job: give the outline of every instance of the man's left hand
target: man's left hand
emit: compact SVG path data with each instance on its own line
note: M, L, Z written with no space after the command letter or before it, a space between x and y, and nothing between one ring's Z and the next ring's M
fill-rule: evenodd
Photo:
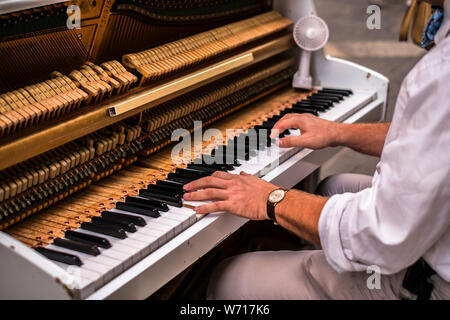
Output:
M242 172L240 175L217 171L213 175L203 178L197 180L185 185L184 189L189 192L184 195L184 199L190 201L200 201L213 200L214 202L196 207L195 211L200 214L205 214L215 212L224 211L253 220L262 220L267 219L267 200L271 191L277 189L277 186L263 180L252 175Z

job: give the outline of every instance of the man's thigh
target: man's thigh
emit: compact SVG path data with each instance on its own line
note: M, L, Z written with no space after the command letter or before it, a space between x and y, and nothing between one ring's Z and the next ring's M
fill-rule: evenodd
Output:
M366 282L371 275L364 272L344 273L340 274L330 267L325 258L322 250L313 251L277 251L255 252L239 255L228 259L221 263L212 276L208 290L208 299L266 299L270 300L283 299L398 299L399 291L403 277L403 273L380 277L380 289L369 289Z
M332 175L324 179L319 185L316 190L316 194L323 196L331 196L337 194L342 194L347 192L356 193L367 188L371 187L372 176L360 174L349 173L345 173L341 174Z

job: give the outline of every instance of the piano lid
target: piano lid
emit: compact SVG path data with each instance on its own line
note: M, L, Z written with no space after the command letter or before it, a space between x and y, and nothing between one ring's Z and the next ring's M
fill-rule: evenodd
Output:
M38 7L55 4L58 3L69 2L69 0L4 0L0 2L0 15L19 11Z

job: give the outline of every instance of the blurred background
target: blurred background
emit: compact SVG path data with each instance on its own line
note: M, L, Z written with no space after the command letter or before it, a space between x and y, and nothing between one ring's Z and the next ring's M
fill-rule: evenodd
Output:
M355 62L379 72L389 78L390 82L387 116L387 120L391 121L395 106L396 98L403 79L411 69L426 51L410 42L399 42L398 39L401 22L407 7L405 0L315 0L316 8L319 14L328 24L330 28L330 40L326 48L326 52L331 55ZM344 149L324 166L321 171L320 178L337 173L352 172L373 175L378 158L362 155L348 149ZM369 16L366 12L368 5L381 3L381 29L369 30L365 24Z

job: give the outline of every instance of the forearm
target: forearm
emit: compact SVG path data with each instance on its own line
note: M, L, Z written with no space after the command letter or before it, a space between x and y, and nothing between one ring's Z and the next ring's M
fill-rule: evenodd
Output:
M275 208L275 213L277 221L280 225L301 237L315 244L320 244L320 241L318 227L319 218L322 210L329 198L306 193L301 191L294 190L290 190L286 195L284 200L279 203Z
M370 124L338 124L336 136L336 146L344 146L365 154L376 156L381 156L384 144L390 125L390 123L372 123Z

